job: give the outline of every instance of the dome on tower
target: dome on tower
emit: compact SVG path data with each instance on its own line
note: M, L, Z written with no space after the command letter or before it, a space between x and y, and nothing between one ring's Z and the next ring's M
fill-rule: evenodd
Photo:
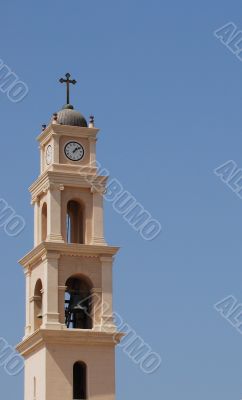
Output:
M75 126L84 127L88 127L87 122L85 118L79 111L75 110L73 106L69 104L67 104L57 113L57 117L56 121L58 124L65 125Z

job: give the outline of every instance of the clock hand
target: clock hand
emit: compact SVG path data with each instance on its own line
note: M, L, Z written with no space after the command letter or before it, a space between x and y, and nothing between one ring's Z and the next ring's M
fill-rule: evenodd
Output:
M73 154L74 153L82 147L77 147L73 150Z

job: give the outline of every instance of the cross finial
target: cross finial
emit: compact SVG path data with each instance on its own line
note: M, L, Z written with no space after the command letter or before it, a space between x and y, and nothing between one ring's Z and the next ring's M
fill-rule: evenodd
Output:
M66 78L66 79L63 78L59 79L59 82L62 83L66 83L67 95L67 103L69 106L70 102L70 84L71 84L75 85L77 82L76 80L72 80L70 79L71 75L68 73L65 74Z

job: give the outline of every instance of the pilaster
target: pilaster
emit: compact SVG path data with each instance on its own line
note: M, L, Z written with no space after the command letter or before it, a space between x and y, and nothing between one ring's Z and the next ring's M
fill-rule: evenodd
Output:
M51 241L64 242L61 232L61 192L65 188L61 185L50 184L48 188L46 189L47 193L47 207L48 211L47 218L47 241Z
M91 189L91 191L93 194L93 205L92 226L92 240L91 244L96 245L106 245L106 242L104 238L104 227L103 206L103 195L104 189L102 190L96 189L94 185Z
M53 137L53 163L55 164L59 164L60 160L60 151L59 146L60 140L60 136L54 133L52 137Z
M31 275L31 271L30 267L29 267L25 269L24 274L25 272L26 286L26 319L25 334L24 339L28 336L30 335L31 331L30 312L30 288L31 282L30 284Z
M40 238L41 234L40 229L41 223L40 218L41 220L40 211L40 202L38 197L36 197L32 202L32 203L34 206L34 246L37 246L40 242Z
M52 252L54 253L48 253L42 257L43 264L42 266L44 271L43 296L43 320L41 328L46 329L61 329L61 324L59 323L58 300L58 262L60 254Z
M90 148L90 163L92 167L96 167L96 145L97 139L93 137L91 137L89 138Z
M113 259L110 257L100 257L100 259L102 267L102 319L101 323L103 332L104 331L115 331L116 327L114 323L113 315L112 282L112 271Z
M93 322L93 329L97 331L101 331L102 317L102 289L100 288L93 288L91 292L92 296L92 315L91 315Z
M58 286L58 301L59 317L59 321L63 328L66 329L67 329L66 325L65 324L65 312L64 308L65 302L65 293L67 286Z

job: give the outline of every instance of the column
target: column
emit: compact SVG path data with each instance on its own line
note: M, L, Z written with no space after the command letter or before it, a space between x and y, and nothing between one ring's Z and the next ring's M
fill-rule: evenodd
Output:
M103 195L102 191L98 189L98 190L94 187L93 186L91 190L93 194L93 203L92 224L92 239L91 244L100 245L107 245L104 238L104 228L103 207Z
M90 163L91 167L96 168L96 145L97 139L92 137L90 139L89 137L90 151Z
M53 253L51 252L42 257L43 265L44 276L44 280L43 287L44 285L43 298L43 313L42 328L61 329L61 325L59 322L58 299L58 262L60 255L57 253Z
M64 242L61 232L61 191L65 189L62 185L58 185L50 184L50 185L47 190L47 241Z
M30 315L30 286L31 274L31 270L29 266L24 272L25 273L26 289L26 319L25 334L24 338L25 338L31 334L31 330Z
M55 164L59 164L60 161L59 152L60 154L59 149L60 135L52 133L54 134L52 134L53 140L53 163Z
M102 289L100 288L93 288L91 292L92 296L92 313L91 317L93 322L93 329L97 331L99 331L101 330L102 318Z
M58 301L59 319L60 323L65 327L65 293L67 286L58 286L58 290L59 292L58 297Z
M40 222L41 224L40 217L40 203L38 198L34 198L36 199L33 199L32 203L34 206L34 246L37 246L40 242Z
M45 163L44 157L45 159L44 145L42 144L41 143L39 147L40 153L40 169L41 173L43 172Z
M100 257L100 259L102 267L102 331L115 331L116 327L113 320L112 294L112 266L113 262L112 257Z

